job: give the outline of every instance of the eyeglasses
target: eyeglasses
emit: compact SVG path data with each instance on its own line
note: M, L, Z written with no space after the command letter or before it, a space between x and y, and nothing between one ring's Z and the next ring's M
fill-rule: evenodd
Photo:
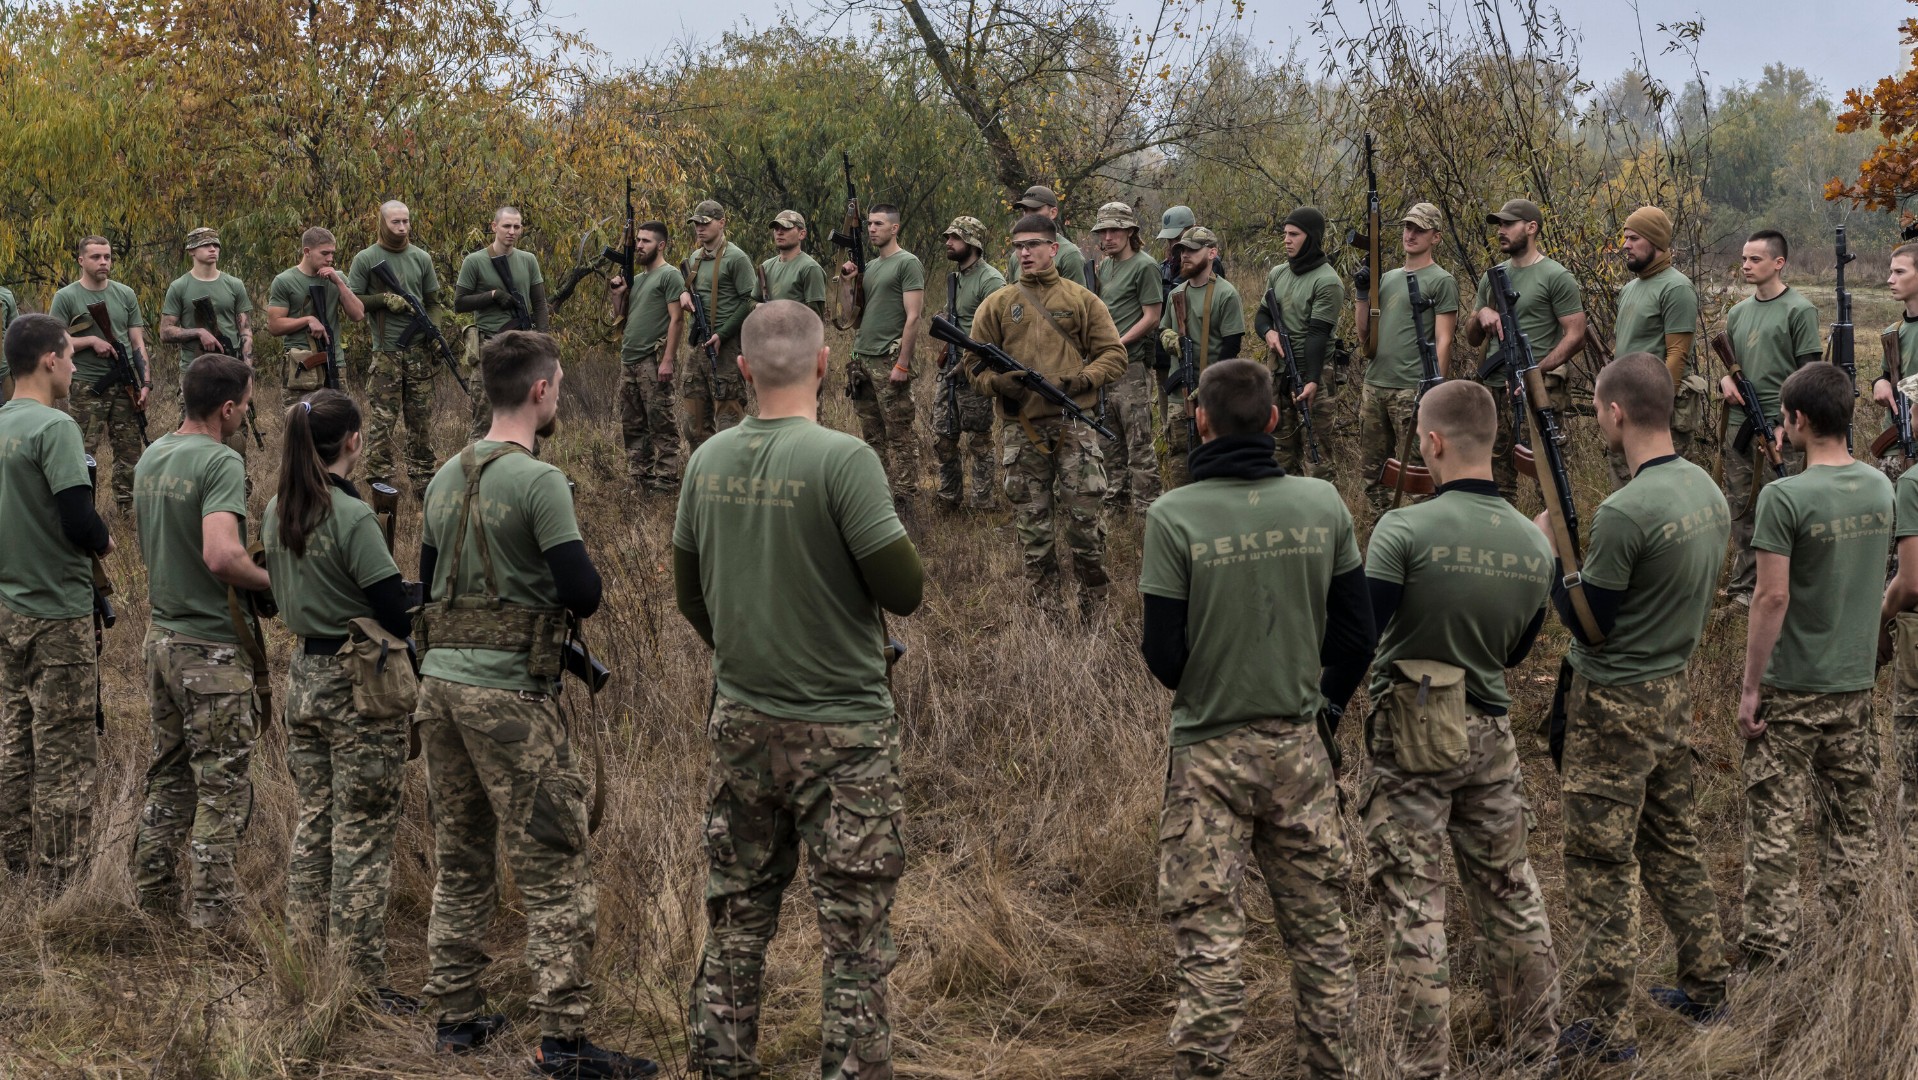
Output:
M1018 252L1035 251L1047 245L1056 245L1056 240L1035 239L1031 240L1014 241L1012 245L1013 249Z

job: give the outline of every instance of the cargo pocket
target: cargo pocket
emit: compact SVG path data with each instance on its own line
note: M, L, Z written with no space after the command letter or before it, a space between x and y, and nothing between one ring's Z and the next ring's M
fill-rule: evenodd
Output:
M1892 711L1895 716L1918 716L1918 612L1902 612L1895 616L1892 634L1893 642Z
M1030 500L1030 480L1016 468L1025 445L1024 438L1013 425L1007 424L1004 429L1003 448L1001 454L1001 462L1003 477L1003 490L1009 501L1015 504L1024 504Z
M733 804L730 788L723 784L709 797L704 831L709 867L730 868L738 864L738 854L734 837L732 816Z
M903 802L896 779L835 785L831 792L831 804L820 853L821 860L845 877L872 880L897 879L903 873L905 853L898 826Z
M550 772L540 777L532 802L526 829L529 838L552 850L571 855L585 851L588 833L585 802L581 785L577 778L560 772Z
M1693 373L1685 376L1677 386L1672 426L1675 432L1696 436L1704 434L1708 430L1709 402L1709 385L1703 376Z

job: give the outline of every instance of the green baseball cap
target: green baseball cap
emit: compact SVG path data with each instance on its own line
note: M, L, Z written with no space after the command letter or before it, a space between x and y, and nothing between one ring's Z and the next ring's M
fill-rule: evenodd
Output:
M1167 208L1161 216L1161 229L1157 236L1158 240L1171 240L1179 238L1184 232L1196 224L1195 214L1188 206L1176 205Z
M723 207L718 201L709 199L697 204L689 218L690 222L694 224L703 224L725 218L725 211Z
M1031 185L1013 205L1016 209L1035 210L1041 207L1058 207L1058 199L1054 191L1049 187L1042 185Z
M1180 238L1177 246L1197 250L1218 246L1217 236L1210 230L1201 226L1194 225L1186 230Z
M1440 228L1442 220L1441 213L1435 205L1428 202L1420 202L1408 209L1402 218L1400 223L1410 225L1424 231L1432 231Z
M1486 222L1493 225L1513 223L1519 221L1529 221L1542 224L1542 211L1534 201L1523 199L1512 199L1503 204L1498 211L1487 215Z

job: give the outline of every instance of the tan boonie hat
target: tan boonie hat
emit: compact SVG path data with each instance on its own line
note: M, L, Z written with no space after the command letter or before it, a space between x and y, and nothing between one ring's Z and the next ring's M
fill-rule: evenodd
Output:
M1202 226L1195 225L1185 231L1184 235L1179 240L1177 246L1197 250L1217 246L1218 240L1212 231Z
M782 210L772 218L771 226L790 229L799 228L806 228L806 222L804 218L799 212L792 210Z
M1033 210L1042 207L1050 207L1057 208L1058 204L1057 196L1051 188L1043 185L1031 185L1013 205L1018 208Z
M965 243L978 249L983 253L986 249L986 228L979 219L969 216L959 216L952 221L941 236L957 236Z
M707 199L697 204L689 218L689 222L695 224L704 224L714 220L722 219L726 216L723 206L715 200Z
M1094 231L1113 229L1138 229L1139 225L1131 207L1123 202L1114 201L1102 205L1099 209L1092 227Z
M1512 199L1504 203L1498 211L1487 215L1486 222L1493 225L1514 223L1520 221L1529 221L1542 224L1542 212L1534 201L1523 199Z
M195 229L188 233L185 242L185 250L191 251L204 246L220 246L221 242L218 234L214 229L205 227Z
M1432 231L1441 228L1441 214L1436 206L1428 202L1420 202L1411 207L1401 219L1401 223L1413 226L1424 231Z

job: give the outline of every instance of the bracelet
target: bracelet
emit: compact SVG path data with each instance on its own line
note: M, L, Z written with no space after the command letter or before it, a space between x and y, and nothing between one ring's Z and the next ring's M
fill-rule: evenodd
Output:
M911 373L910 369L897 363L892 366L893 371L906 375L910 375Z

